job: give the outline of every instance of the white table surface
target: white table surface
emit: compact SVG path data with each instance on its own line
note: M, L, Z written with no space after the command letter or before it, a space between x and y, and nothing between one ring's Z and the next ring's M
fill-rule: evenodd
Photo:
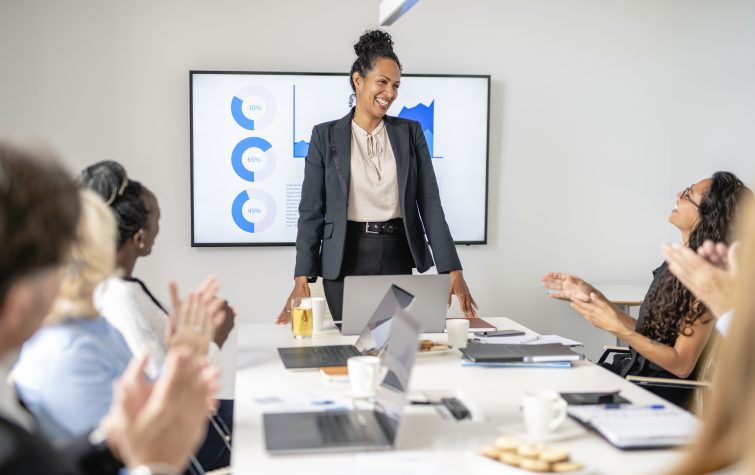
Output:
M519 403L522 393L529 390L550 389L561 391L603 391L621 389L621 394L634 403L649 404L663 402L658 397L587 361L581 362L571 369L462 367L458 350L441 355L424 355L416 358L410 384L410 398L424 391L435 391L460 397L476 415L477 422L445 420L432 406L408 406L395 450L391 451L335 454L271 456L265 451L261 411L251 401L255 398L289 394L306 391L327 391L336 396L343 393L348 385L326 382L317 370L289 371L282 366L276 348L281 346L352 343L357 337L342 337L334 328L303 343L294 342L289 327L269 324L245 324L239 326L233 454L234 474L267 474L390 475L435 473L452 474L498 474L525 473L477 455L476 449L495 440L503 428L514 431L522 425ZM587 465L592 473L620 475L665 473L682 455L681 450L620 451L590 431L575 437L547 444L568 450L574 460ZM506 318L487 319L499 328L516 328L531 331ZM436 340L445 340L445 334L427 336Z

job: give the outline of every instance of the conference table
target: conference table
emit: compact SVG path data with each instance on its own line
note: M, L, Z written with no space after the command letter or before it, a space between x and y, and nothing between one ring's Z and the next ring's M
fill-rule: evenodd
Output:
M264 323L239 325L232 466L233 473L330 475L475 474L509 474L528 473L482 457L477 452L482 445L492 444L501 433L516 435L524 432L520 401L524 392L547 389L564 392L620 390L622 396L637 404L661 404L665 402L656 396L587 361L579 361L571 368L489 368L461 365L461 353L455 349L444 353L419 355L412 370L409 391L409 400L450 396L458 397L473 412L472 420L457 421L444 415L433 405L407 405L404 420L394 449L389 451L292 455L269 455L265 449L262 414L278 404L299 404L308 398L328 398L328 402L349 400L350 388L347 382L326 381L318 370L286 370L280 360L276 348L302 345L351 344L357 339L353 336L342 336L333 326L306 341L293 340L290 327ZM667 472L685 453L679 449L624 451L614 448L598 435L568 420L546 444L569 451L572 459L587 466L580 474L644 475ZM535 334L531 330L507 318L485 318L499 329L518 329ZM439 342L447 338L442 333L422 336Z

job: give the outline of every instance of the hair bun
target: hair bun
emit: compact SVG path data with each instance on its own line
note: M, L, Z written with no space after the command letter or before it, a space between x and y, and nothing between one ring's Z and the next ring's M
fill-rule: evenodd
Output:
M369 30L365 32L354 46L354 50L357 56L370 56L370 52L393 52L393 41L391 37L387 32L377 29L375 30Z

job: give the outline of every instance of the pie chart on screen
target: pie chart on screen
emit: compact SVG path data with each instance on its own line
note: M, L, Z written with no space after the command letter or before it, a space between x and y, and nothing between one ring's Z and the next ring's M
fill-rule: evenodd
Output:
M232 203L231 212L234 223L242 230L248 233L257 233L262 232L269 228L275 220L276 214L275 200L268 192L258 189L247 189L238 194Z
M276 103L274 97L268 90L263 87L255 85L251 85L242 88L234 95L231 101L231 112L234 119L240 126L248 130L256 130L264 127L272 122L276 114Z

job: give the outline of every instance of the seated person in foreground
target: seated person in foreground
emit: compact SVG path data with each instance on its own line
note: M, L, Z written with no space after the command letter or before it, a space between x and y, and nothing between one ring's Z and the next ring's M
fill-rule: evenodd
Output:
M609 332L628 343L631 349L630 354L615 357L612 363L606 365L609 369L623 377L629 375L685 379L690 377L714 327L714 320L708 309L670 272L665 262L653 272L654 278L640 309L640 318L636 321L606 299L602 293L577 276L552 272L542 278L543 285L554 292L550 297L570 300L572 307L595 326ZM669 221L678 228L685 246L696 249L706 240L728 242L731 226L742 197L750 191L730 172L717 172L710 178L703 179L677 194L676 205L669 217ZM651 388L652 392L678 405L684 405L686 395L669 388Z
M692 475L713 474L741 475L755 473L755 446L752 441L755 424L755 367L752 363L755 359L755 270L755 207L750 203L740 219L742 231L739 237L741 244L737 259L740 264L734 279L734 288L729 302L734 310L730 332L722 349L712 387L710 400L703 417L703 425L696 442L687 450L685 460L669 475Z
M20 397L38 420L41 431L47 438L55 443L65 442L97 426L106 414L113 400L113 382L124 373L131 359L131 353L121 334L95 311L93 301L93 293L96 285L114 272L115 258L115 220L107 205L92 190L81 191L82 210L75 240L71 249L71 260L64 270L59 291L42 328L23 347L13 373ZM170 346L191 345L197 353L206 354L211 334L211 323L186 325L174 320ZM220 309L219 305L210 303L218 284L210 281L201 302L211 317ZM200 460L206 470L215 469L228 464L228 460L213 465ZM215 462L217 456L206 459Z
M217 372L207 366L205 357L184 346L173 349L167 358L164 373L154 385L143 377L147 356L132 361L123 376L115 383L113 402L99 426L55 450L47 441L33 433L35 421L17 399L17 393L7 371L15 360L20 346L34 334L49 311L61 282L62 270L75 235L80 208L79 198L72 180L54 160L0 143L0 171L4 184L0 189L0 223L13 223L12 227L0 224L0 360L0 470L3 475L84 475L143 473L178 474L203 436L207 414L218 386ZM194 321L196 315L187 313L188 305L182 305L177 318L182 321ZM121 470L121 460L129 470Z

